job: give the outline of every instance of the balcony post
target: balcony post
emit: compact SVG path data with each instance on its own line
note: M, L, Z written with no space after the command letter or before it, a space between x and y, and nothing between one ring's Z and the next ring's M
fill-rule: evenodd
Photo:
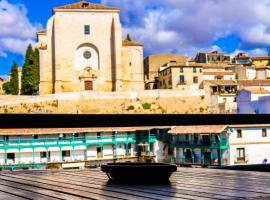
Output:
M222 132L220 132L219 137L220 142L219 143L219 165L222 166L222 148L221 150L222 142Z
M4 159L4 163L7 164L7 150L5 148Z
M126 140L125 144L126 150L126 157L130 156L129 155L129 151L128 146L129 145L128 140L128 135L126 131Z
M222 150L223 149L219 148L219 160L218 158L219 162L219 166L222 166Z
M193 165L194 163L194 149L192 147L191 151L192 163Z
M60 147L59 155L60 161L61 163L63 161L62 156L62 148Z
M204 149L200 149L201 151L201 164L204 165L205 164L204 157Z
M114 151L113 149L114 153L114 159L117 159L117 149L118 149L116 137L117 137L117 131L115 131L115 134L113 139L114 141Z
M21 149L19 149L18 158L18 163L21 163Z
M103 157L103 144L100 144L101 151L101 155L100 155L102 159Z
M34 154L34 148L32 148L32 163L35 163Z
M48 154L48 148L46 148L46 163L50 162L49 161Z
M213 149L211 149L210 152L210 164L213 165Z
M185 148L182 149L183 153L183 163L184 165L186 161L185 152Z
M75 161L75 148L76 147L72 146L72 161Z
M147 152L148 156L150 156L150 137L151 131L149 128L148 133L148 144L147 149L148 147Z

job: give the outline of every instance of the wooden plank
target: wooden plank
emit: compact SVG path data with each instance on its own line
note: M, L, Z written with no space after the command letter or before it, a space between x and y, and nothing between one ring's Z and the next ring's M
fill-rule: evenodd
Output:
M10 192L6 190L7 191L2 192L1 190L0 193L0 199L3 200L16 200L14 199L19 200L29 200L29 198L25 198L15 195L13 191L11 191L11 194L6 192Z
M56 180L52 181L46 181L42 180L42 176L37 177L29 180L27 180L27 177L23 176L21 177L17 176L13 176L9 174L10 175L4 175L6 176L1 178L3 179L7 178L6 179L26 184L34 184L35 186L44 187L50 189L54 188L52 189L59 191L68 192L72 192L77 195L80 195L87 198L88 197L92 197L97 198L97 195L101 195L99 199L134 199L135 195L131 196L124 194L123 195L124 191L121 192L123 193L116 193L109 191L102 191L101 189L105 190L101 187L97 187L88 188L90 187L80 186L74 187L73 183L71 182L67 183L67 184L60 182ZM149 197L149 199L165 199L158 196L154 196L153 198ZM145 198L143 199L148 199L147 195L142 195L141 193L141 196ZM61 188L60 190L57 188ZM64 177L60 178L63 179ZM138 199L138 197L135 198Z
M93 169L75 170L39 171L28 171L8 173L2 173L0 180L0 198L5 195L5 191L1 190L1 187L8 188L12 187L19 191L22 198L28 198L27 196L30 192L43 196L47 191L50 196L54 194L56 198L69 199L83 198L102 199L190 199L197 200L220 199L233 199L244 198L251 199L255 198L266 199L270 199L270 177L269 173L264 173L209 169L197 168L178 168L177 172L173 174L170 185L129 185L112 183L108 183L108 177L98 168ZM51 198L49 195L44 198Z
M16 195L16 198L14 199L21 198L35 200L37 199L42 200L47 200L58 199L62 199L60 198L54 197L56 198L49 197L45 192L45 194L41 194L41 193L28 190L28 188L25 188L17 187L17 185L9 182L3 181L1 181L0 186L0 191L7 194L7 196L11 195Z
M91 199L102 199L100 198L95 198L95 196L91 197L81 195L74 193L76 194L72 194L71 191L67 191L62 188L54 186L54 188L50 186L42 185L27 183L23 181L16 179L3 176L1 176L0 179L0 184L11 185L15 188L27 191L29 191L40 194L46 195L53 198L58 199L63 199L67 200L72 199L76 200Z
M184 190L181 188L177 188L177 192L175 189L166 187L167 186L160 186L167 189L157 189L156 190L157 186L154 186L148 190L146 190L147 185L140 187L132 185L133 186L129 187L121 185L109 185L107 186L113 187L122 188L134 191L134 190L139 191L148 192L150 193L163 194L163 196L166 192L167 196L169 196L169 193L181 193L183 195L189 194L189 198L195 199L199 197L202 198L221 199L225 199L232 198L232 196L222 197L221 198L219 194L218 195L209 193L201 193L199 194L192 191ZM73 184L74 179L78 180L78 176L74 177L74 174L67 173L64 178L62 175L61 174L59 178L63 178L66 180L70 180ZM88 178L87 176L87 179L88 181L81 181L86 179L85 175L82 179L82 177L79 178L80 182L78 183L82 184L86 184L86 182L89 183L89 179L91 176ZM95 174L95 183L97 183L97 177ZM173 196L177 197L176 196L177 194ZM195 196L193 197L190 196Z
M147 194L141 193L131 193L125 190L123 190L115 188L106 188L106 184L102 185L96 184L87 184L89 183L78 184L74 181L67 180L66 177L53 175L49 177L48 175L40 176L38 178L34 176L32 177L28 174L21 177L17 175L6 175L6 176L15 178L20 179L26 181L30 181L34 183L42 183L46 184L59 186L72 189L76 189L78 191L83 191L90 192L90 191L101 194L105 194L112 197L126 199L134 199L136 195L136 199L165 199L162 197L154 196L153 198L149 197L147 197ZM75 178L76 180L76 175Z
M222 193L223 195L227 195L233 197L244 197L249 196L247 197L262 196L267 196L269 195L264 193L260 193L249 191L237 190L237 188L235 188L235 184L228 190L225 189L221 187L219 190L216 188L214 188L215 190L216 191L212 192L213 188L212 187L215 185L211 185L210 188L203 185L206 183L203 183L203 184L196 187L195 185L195 187L199 190L203 188L205 193L207 190L207 192L218 194ZM184 181L184 185L180 188L185 188L187 190L193 190L193 188L189 189L186 184L186 181ZM87 173L87 174L83 176L89 176L89 173ZM67 172L63 172L61 173L65 173ZM95 177L97 178L96 174ZM178 185L180 184L179 182ZM202 190L201 193L203 192Z

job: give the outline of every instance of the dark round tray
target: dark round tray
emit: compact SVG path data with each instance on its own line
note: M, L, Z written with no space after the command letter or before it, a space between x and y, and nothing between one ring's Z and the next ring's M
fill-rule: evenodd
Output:
M177 166L173 164L157 163L109 163L101 166L101 170L106 173L110 180L118 181L137 182L143 182L141 183L148 182L161 182L168 181L170 177L173 172L177 171Z

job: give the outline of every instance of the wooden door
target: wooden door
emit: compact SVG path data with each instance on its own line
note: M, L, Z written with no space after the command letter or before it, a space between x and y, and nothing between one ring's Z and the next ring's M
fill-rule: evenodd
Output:
M93 90L93 82L91 81L85 81L85 90L90 91L88 90Z

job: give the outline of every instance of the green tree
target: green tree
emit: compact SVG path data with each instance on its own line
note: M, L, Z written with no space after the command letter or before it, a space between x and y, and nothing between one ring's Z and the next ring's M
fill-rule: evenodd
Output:
M132 41L132 40L129 33L128 33L126 37L126 40L131 41Z
M13 65L11 71L10 77L10 81L3 84L3 88L6 94L18 95L19 91L19 87L18 74L18 67L15 61L14 60Z
M22 71L22 94L31 95L35 93L39 90L39 84L40 80L39 75L39 53L38 49L34 49L34 51L31 44L30 44L27 49L26 52L24 65Z

